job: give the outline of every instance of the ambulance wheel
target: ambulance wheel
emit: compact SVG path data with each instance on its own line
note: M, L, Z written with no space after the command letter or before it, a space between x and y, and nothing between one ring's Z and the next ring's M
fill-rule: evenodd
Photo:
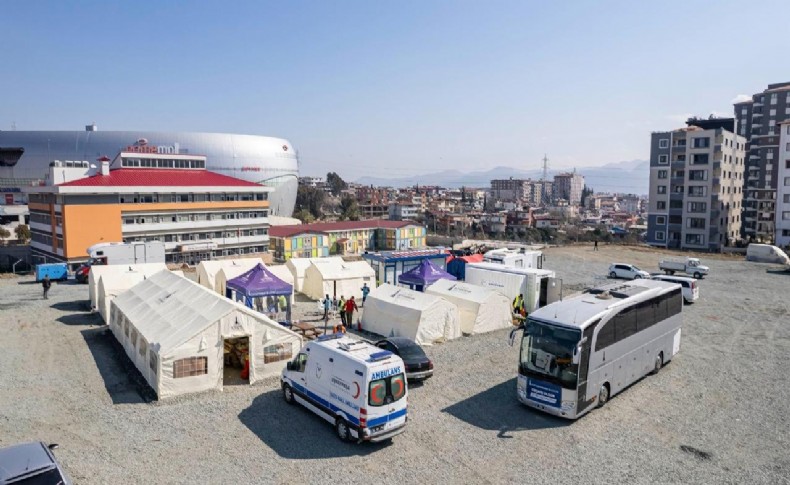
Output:
M337 417L335 427L337 435L341 441L349 441L350 431L347 422L342 418Z
M610 391L608 383L604 383L601 387L599 391L598 401L597 408L601 408L608 402L610 395Z
M289 404L294 404L295 401L293 391L291 387L287 384L284 384L282 388L284 400Z

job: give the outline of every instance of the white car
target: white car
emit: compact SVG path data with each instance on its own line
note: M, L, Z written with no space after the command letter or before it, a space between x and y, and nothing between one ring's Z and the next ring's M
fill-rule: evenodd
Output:
M646 271L640 269L634 265L623 263L612 263L609 268L609 277L612 278L637 279L642 278L649 278L650 274Z
M682 293L685 303L694 303L699 297L699 287L696 280L690 277L675 276L669 275L662 275L653 275L651 279L655 280L664 281L672 283L679 283L682 287Z

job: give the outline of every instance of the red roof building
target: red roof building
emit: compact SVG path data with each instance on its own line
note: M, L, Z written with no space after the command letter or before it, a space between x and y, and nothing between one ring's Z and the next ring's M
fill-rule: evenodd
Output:
M124 168L110 171L108 175L97 174L89 177L75 180L57 185L61 187L253 187L260 188L262 185L205 170L197 170Z

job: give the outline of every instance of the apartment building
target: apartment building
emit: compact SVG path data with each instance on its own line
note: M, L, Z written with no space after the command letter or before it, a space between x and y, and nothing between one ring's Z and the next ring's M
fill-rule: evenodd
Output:
M779 143L779 153L777 163L778 167L775 222L776 220L775 235L775 244L783 248L790 246L790 120L779 123L780 136Z
M269 187L207 171L205 156L121 152L112 163L102 159L100 172L85 176L90 169L86 162L66 167L54 162L50 169L49 184L27 188L30 209L31 251L46 261L84 262L88 259L86 248L100 242L164 241L167 262L193 262L218 256L265 252L268 248Z
M703 250L720 250L722 246L732 245L740 238L746 139L734 133L734 119L688 120L688 127L668 132L653 133L651 138L650 183L647 242L652 245L664 247Z
M769 84L764 91L754 94L751 100L735 103L734 110L737 123L737 133L747 139L747 158L745 187L743 235L745 239L770 242L776 234L777 194L779 164L779 123L790 118L790 82Z
M388 213L389 220L395 221L412 220L416 218L419 214L419 206L409 203L395 202L389 204Z
M506 201L520 201L529 200L532 196L532 181L525 179L499 179L491 180L490 185L490 191L491 195L495 200Z
M581 205L581 198L584 185L584 177L580 174L576 173L574 169L574 172L558 174L554 176L553 189L553 198L556 200L563 199L573 206L577 206Z

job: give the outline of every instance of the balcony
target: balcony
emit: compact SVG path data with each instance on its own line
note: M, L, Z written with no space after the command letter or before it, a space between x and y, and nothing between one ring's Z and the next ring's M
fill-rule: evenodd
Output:
M197 221L165 222L159 223L127 224L122 224L122 228L123 234L133 234L153 232L185 231L205 229L214 229L227 228L268 227L268 218L246 218L244 219L228 219Z

